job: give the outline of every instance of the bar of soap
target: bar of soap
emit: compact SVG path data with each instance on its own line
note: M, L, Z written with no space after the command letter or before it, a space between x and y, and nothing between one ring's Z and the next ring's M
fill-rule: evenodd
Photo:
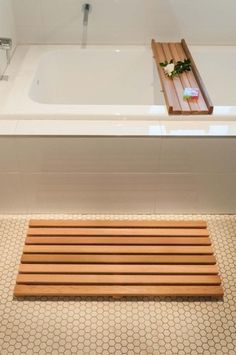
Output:
M183 94L183 98L186 100L190 99L195 100L197 100L199 97L199 89L197 88L185 88Z

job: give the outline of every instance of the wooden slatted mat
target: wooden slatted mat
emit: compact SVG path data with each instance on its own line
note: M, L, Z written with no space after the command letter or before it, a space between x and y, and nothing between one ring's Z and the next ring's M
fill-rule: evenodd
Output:
M212 114L213 110L213 105L210 98L196 65L184 39L179 43L162 43L152 40L152 48L161 82L168 111L169 114L182 115L180 114L187 115ZM170 61L172 58L175 62L186 59L191 59L191 71L180 74L179 76L172 79L165 75L163 68L160 65L161 62ZM183 97L184 88L195 88L199 89L199 97L197 101L184 100Z
M31 220L29 226L15 287L14 295L18 297L25 296L80 296L85 295L102 296L223 296L223 291L206 223L202 221L107 221L97 220L93 221L85 220Z

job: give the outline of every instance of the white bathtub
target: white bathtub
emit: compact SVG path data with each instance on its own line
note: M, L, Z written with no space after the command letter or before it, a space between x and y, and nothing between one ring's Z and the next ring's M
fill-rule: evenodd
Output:
M192 46L191 50L199 68L214 105L214 114L206 116L168 116L150 46L121 46L117 47L109 46L90 47L82 50L79 46L53 46L18 46L14 58L6 73L9 78L6 91L3 83L0 83L0 117L6 119L10 118L25 119L41 119L112 120L120 121L139 120L143 122L152 120L157 121L191 121L236 120L236 103L234 86L236 81L236 70L229 72L227 63L229 59L236 58L236 47L212 46Z
M156 68L152 60L152 54L149 48L143 47L131 47L119 49L102 47L95 49L61 49L49 51L41 57L28 95L35 101L43 104L66 105L85 105L134 106L152 106L163 105L164 101ZM232 106L236 103L235 94L236 70L229 70L228 58L236 57L236 48L208 47L192 47L192 52L209 91L215 106Z
M0 213L112 213L116 214L197 213L236 213L236 163L236 95L234 98L235 69L229 73L226 61L236 58L236 49L232 47L190 47L215 105L214 115L205 116L168 116L154 65L150 48L144 47L92 47L82 51L76 46L51 46L19 46L7 71L8 81L0 81Z
M29 92L31 99L42 104L61 105L75 105L79 106L84 105L122 106L146 106L159 105L163 104L159 83L153 74L152 60L150 51L143 47L137 48L115 49L111 48L93 49L67 49L51 51L43 55L39 62L37 70Z

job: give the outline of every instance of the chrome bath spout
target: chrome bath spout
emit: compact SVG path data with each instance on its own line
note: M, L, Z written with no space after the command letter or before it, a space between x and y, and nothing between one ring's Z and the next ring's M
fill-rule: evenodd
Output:
M89 3L85 3L83 6L84 17L83 20L83 25L86 26L88 25L88 19L89 13L91 9L91 5Z
M88 24L88 20L89 14L91 11L91 5L88 3L84 3L82 7L82 10L84 14L83 21L82 39L82 48L86 48L87 44L87 38Z
M10 51L12 48L12 40L11 38L7 38L1 37L0 40L0 48L1 50L5 50L6 51L7 63L8 65L10 62Z

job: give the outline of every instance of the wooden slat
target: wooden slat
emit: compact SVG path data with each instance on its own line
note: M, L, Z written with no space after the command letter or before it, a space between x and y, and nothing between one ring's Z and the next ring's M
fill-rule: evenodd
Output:
M144 264L215 264L216 262L214 255L148 255L124 255L126 254L118 255L96 254L23 254L21 261L23 263L89 263L100 263L104 264L119 263L126 263L133 264L131 263Z
M56 228L32 228L32 227L28 229L28 236L53 236L51 235L59 236L73 236L77 235L86 236L132 236L136 237L139 236L178 236L182 237L187 236L189 237L194 236L198 237L209 236L207 229L185 228L180 228L176 229L170 228L141 228L143 229L137 228Z
M87 284L150 284L163 285L167 284L176 285L180 284L193 285L220 285L221 281L218 275L173 275L105 275L97 275L89 274L83 275L45 274L19 274L16 281L19 284Z
M47 220L43 219L43 220L32 219L29 223L29 227L90 227L88 228L95 227L99 227L108 228L113 227L117 228L121 227L125 228L129 227L134 228L168 228L206 228L206 222L201 220L197 221L198 220L188 221L171 221L165 220L167 221L155 220Z
M171 79L167 78L165 79L168 80L172 80L172 82L176 92L181 108L181 113L184 114L189 114L191 113L191 109L188 102L185 100L183 100L183 92L184 88L179 77L175 77ZM162 47L165 55L165 57L168 62L172 59L173 59L168 43L162 43Z
M83 295L140 296L168 295L179 296L222 296L223 292L217 266L206 225L203 221L182 222L156 221L151 225L146 225L147 221L133 225L115 221L107 225L105 221L99 221L98 225L93 224L89 225L86 221L69 221L45 220L44 225L41 221L33 220L30 224L17 277L14 295L18 297L27 296L79 296Z
M157 43L153 40L152 42L152 46L154 57L156 60L156 65L161 79L161 83L167 106L168 112L170 115L172 112L176 112L178 114L182 113L181 112L181 107L176 93L173 89L173 85L172 84L171 79L167 80L163 70L160 67L159 63L165 61L165 55L162 47L161 44Z
M210 239L207 237L198 238L200 237L143 237L105 237L94 237L92 238L76 236L77 237L70 237L27 237L25 244L28 245L65 245L86 245L90 244L97 245L95 244L110 245L211 245Z
M96 254L100 253L115 254L213 254L212 246L136 246L117 246L95 245L97 246L91 245L70 246L64 245L54 245L53 250L55 253L72 254L76 253L87 254ZM52 246L38 245L25 245L24 249L24 253L52 253Z
M199 72L195 63L192 56L191 52L190 52L186 42L183 38L181 41L181 43L183 48L186 54L191 61L192 65L192 70L195 76L197 82L201 90L203 96L208 107L209 113L212 113L213 111L213 105L207 90Z
M102 296L210 296L221 297L223 294L223 290L221 286L148 286L125 286L121 285L119 286L94 286L96 285L78 286L73 285L69 286L51 285L16 285L14 292L14 295L18 297L27 296L93 296L97 295Z
M77 264L79 265L71 264L20 264L19 271L21 273L67 273L71 274L78 273L107 273L114 274L112 273L135 274L157 274L155 273L164 274L217 274L218 270L216 265L152 265L154 264L146 265L141 265L137 264L133 265L127 264L110 264L106 265L100 264Z
M203 96L202 94L202 90L199 90L199 97L197 103L198 101L199 109L203 115L209 113L209 111ZM189 58L188 55L189 54L186 54L181 43L176 43L176 49L180 60L185 60L183 59ZM198 88L200 89L198 84L192 71L186 73L187 76L190 84L190 87ZM193 57L192 60L193 62Z
M186 57L182 58L180 56L177 50L176 45L178 44L174 43L170 43L169 46L171 53L171 55L175 62L186 59ZM183 72L179 77L180 82L181 81L183 89L187 87L191 87L190 80L189 82L189 77L187 72ZM199 107L198 102L190 101L188 101L189 107L190 105L191 113L197 112L195 113L199 112ZM183 97L183 92L182 90L182 95L181 100Z

